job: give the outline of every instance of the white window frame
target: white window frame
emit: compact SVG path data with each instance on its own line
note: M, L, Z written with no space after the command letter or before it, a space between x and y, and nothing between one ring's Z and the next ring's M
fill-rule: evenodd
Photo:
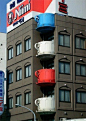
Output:
M13 107L13 97L9 98L9 109L12 109Z
M21 95L17 95L16 98L16 104L22 105L22 95L20 94ZM16 107L18 107L17 105Z
M31 64L26 66L25 67L25 78L27 78L31 76Z
M21 54L22 52L22 43L20 43L16 45L16 54L17 56Z
M8 79L9 77L9 84L13 83L13 72L11 72L7 75L9 75Z
M25 52L31 49L31 38L29 38L25 40Z
M16 71L16 80L18 81L22 79L22 69L21 68L17 70Z
M31 104L31 91L26 93L25 94L25 105Z
M9 60L13 58L13 48L12 46L9 50L8 48L8 58Z

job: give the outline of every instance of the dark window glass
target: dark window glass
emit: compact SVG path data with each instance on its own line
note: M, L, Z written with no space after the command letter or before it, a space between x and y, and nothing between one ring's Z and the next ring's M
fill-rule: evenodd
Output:
M78 49L86 49L86 43L85 38L76 37L75 40L75 47Z
M31 92L27 92L26 94L25 92L25 103L26 105L31 103Z
M59 34L59 45L62 46L70 47L70 36L68 35Z
M16 55L20 55L22 52L22 44L21 43L16 46L17 51Z
M13 72L12 72L10 73L9 74L9 84L13 82Z
M25 66L25 77L27 77L31 76L31 65L27 65L29 66Z
M59 62L59 73L68 74L70 74L70 63L68 62Z
M70 90L59 90L59 101L68 102L70 102Z
M25 51L27 51L31 49L31 38L27 38L29 39L25 40Z
M86 76L86 65L78 64L76 64L76 75L79 76Z
M76 102L79 103L86 103L86 92L82 92L76 91Z
M21 80L22 78L22 69L18 69L16 72L17 76L17 81Z
M12 59L13 57L13 47L9 49L8 50L8 59Z
M12 109L13 107L13 98L9 98L9 109Z

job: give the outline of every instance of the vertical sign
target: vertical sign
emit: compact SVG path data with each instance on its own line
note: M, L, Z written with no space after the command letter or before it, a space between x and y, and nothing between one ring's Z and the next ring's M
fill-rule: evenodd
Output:
M4 111L4 72L2 71L0 71L0 114L1 116Z
M65 0L62 0L62 2L59 2L59 11L63 13L67 14L67 7L68 7L66 3L65 5Z

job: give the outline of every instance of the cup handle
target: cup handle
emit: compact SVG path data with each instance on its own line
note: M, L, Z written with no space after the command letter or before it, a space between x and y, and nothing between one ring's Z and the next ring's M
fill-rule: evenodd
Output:
M38 50L39 48L39 44L37 43L36 42L34 46L35 48L36 49Z
M36 71L35 74L35 75L38 79L39 75L39 71Z
M38 24L39 20L39 16L37 16L39 15L35 16L35 20Z
M40 100L36 99L35 101L35 105L38 106L39 106L38 103L39 105L38 101Z

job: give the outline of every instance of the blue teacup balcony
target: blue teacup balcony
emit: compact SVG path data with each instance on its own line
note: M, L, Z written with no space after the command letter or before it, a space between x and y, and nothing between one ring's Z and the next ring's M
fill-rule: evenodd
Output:
M42 33L46 33L54 30L55 26L55 15L50 13L42 13L44 14L40 14L36 16L35 17L35 21L37 22L37 26L36 30Z

